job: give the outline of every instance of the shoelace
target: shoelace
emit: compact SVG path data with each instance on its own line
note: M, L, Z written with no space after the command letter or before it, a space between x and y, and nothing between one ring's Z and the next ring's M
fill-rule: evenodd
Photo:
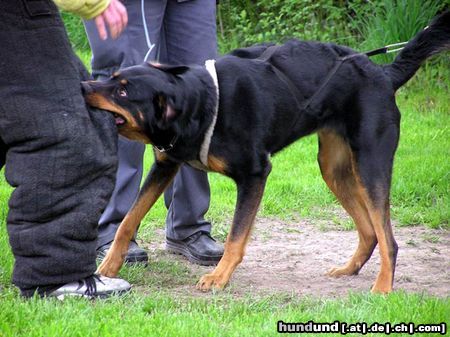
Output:
M86 296L91 297L95 296L97 292L97 281L102 283L103 285L104 283L97 274L95 274L77 282L79 283L78 289L79 289L84 285L86 285L86 289L85 294Z

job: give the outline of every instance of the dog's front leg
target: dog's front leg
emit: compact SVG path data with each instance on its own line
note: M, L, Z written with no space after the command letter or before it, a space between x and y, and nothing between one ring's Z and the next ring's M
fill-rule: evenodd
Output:
M168 160L158 160L157 157L148 175L144 184L140 191L138 196L132 207L123 220L117 231L112 245L97 271L102 275L110 277L115 277L118 273L123 263L128 251L129 243L137 229L138 226L143 218L172 180L179 168L179 164L173 162Z
M226 286L233 272L242 260L245 253L245 248L249 238L254 221L263 193L266 181L270 168L259 176L252 176L237 182L238 195L236 208L231 230L227 237L225 245L224 255L217 266L212 273L204 275L197 284L197 289L204 291L210 290L212 288L221 289Z

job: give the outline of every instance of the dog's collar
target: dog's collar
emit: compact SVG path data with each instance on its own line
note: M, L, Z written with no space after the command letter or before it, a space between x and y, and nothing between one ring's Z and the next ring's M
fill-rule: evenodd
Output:
M203 165L207 167L207 159L211 140L214 130L217 119L218 110L219 104L219 92L218 79L215 67L215 60L206 60L205 65L206 69L212 78L215 87L216 95L216 103L214 108L214 112L212 121L210 125L205 133L204 139L201 146L199 154L200 161ZM157 150L162 153L171 150L178 139L178 135L175 135L168 146L163 146L153 145Z
M214 83L216 94L216 103L214 108L214 112L211 124L210 125L205 133L204 139L201 146L199 156L200 161L203 165L207 167L208 159L207 161L211 140L214 130L216 124L219 106L219 87L217 74L215 66L215 60L206 60L205 65L206 69L212 78Z
M175 135L170 142L170 144L166 146L158 145L153 145L155 149L162 153L167 152L173 148L175 144L179 137L178 135Z

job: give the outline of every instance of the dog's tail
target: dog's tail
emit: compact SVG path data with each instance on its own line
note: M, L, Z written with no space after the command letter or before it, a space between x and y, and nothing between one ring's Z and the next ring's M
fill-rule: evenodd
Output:
M396 90L406 83L415 73L423 62L429 57L441 51L450 49L450 10L447 10L443 13L435 17L429 26L419 33L410 41L396 58L392 64L385 66L385 70L391 79L394 89Z

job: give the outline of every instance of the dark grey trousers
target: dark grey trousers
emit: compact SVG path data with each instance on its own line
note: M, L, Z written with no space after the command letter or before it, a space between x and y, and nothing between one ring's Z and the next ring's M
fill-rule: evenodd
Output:
M162 63L173 64L202 64L205 60L215 58L217 51L216 28L216 2L211 0L193 0L187 1L165 0L124 0L129 17L129 25L119 39L103 41L99 39L94 23L90 21L85 23L87 33L93 53L92 67L94 77L104 78L109 76L119 68L139 64L147 60L157 60ZM173 239L183 239L199 231L211 231L211 225L203 218L209 207L210 191L206 173L184 165L176 177L173 184L165 193L165 200L168 211L166 223L166 235ZM137 195L142 175L142 161L145 145L120 138L119 143L119 165L115 189L106 210L100 220L98 245L101 246L113 240L117 228Z
M9 202L7 225L11 246L15 259L13 282L26 294L34 291L36 287L46 287L71 282L93 274L96 269L96 244L98 220L112 192L116 168L117 133L113 118L107 113L96 111L88 111L81 93L80 81L89 76L72 50L57 9L50 0L1 0L0 6L0 136L3 142L3 150L7 149L5 176L14 189Z

